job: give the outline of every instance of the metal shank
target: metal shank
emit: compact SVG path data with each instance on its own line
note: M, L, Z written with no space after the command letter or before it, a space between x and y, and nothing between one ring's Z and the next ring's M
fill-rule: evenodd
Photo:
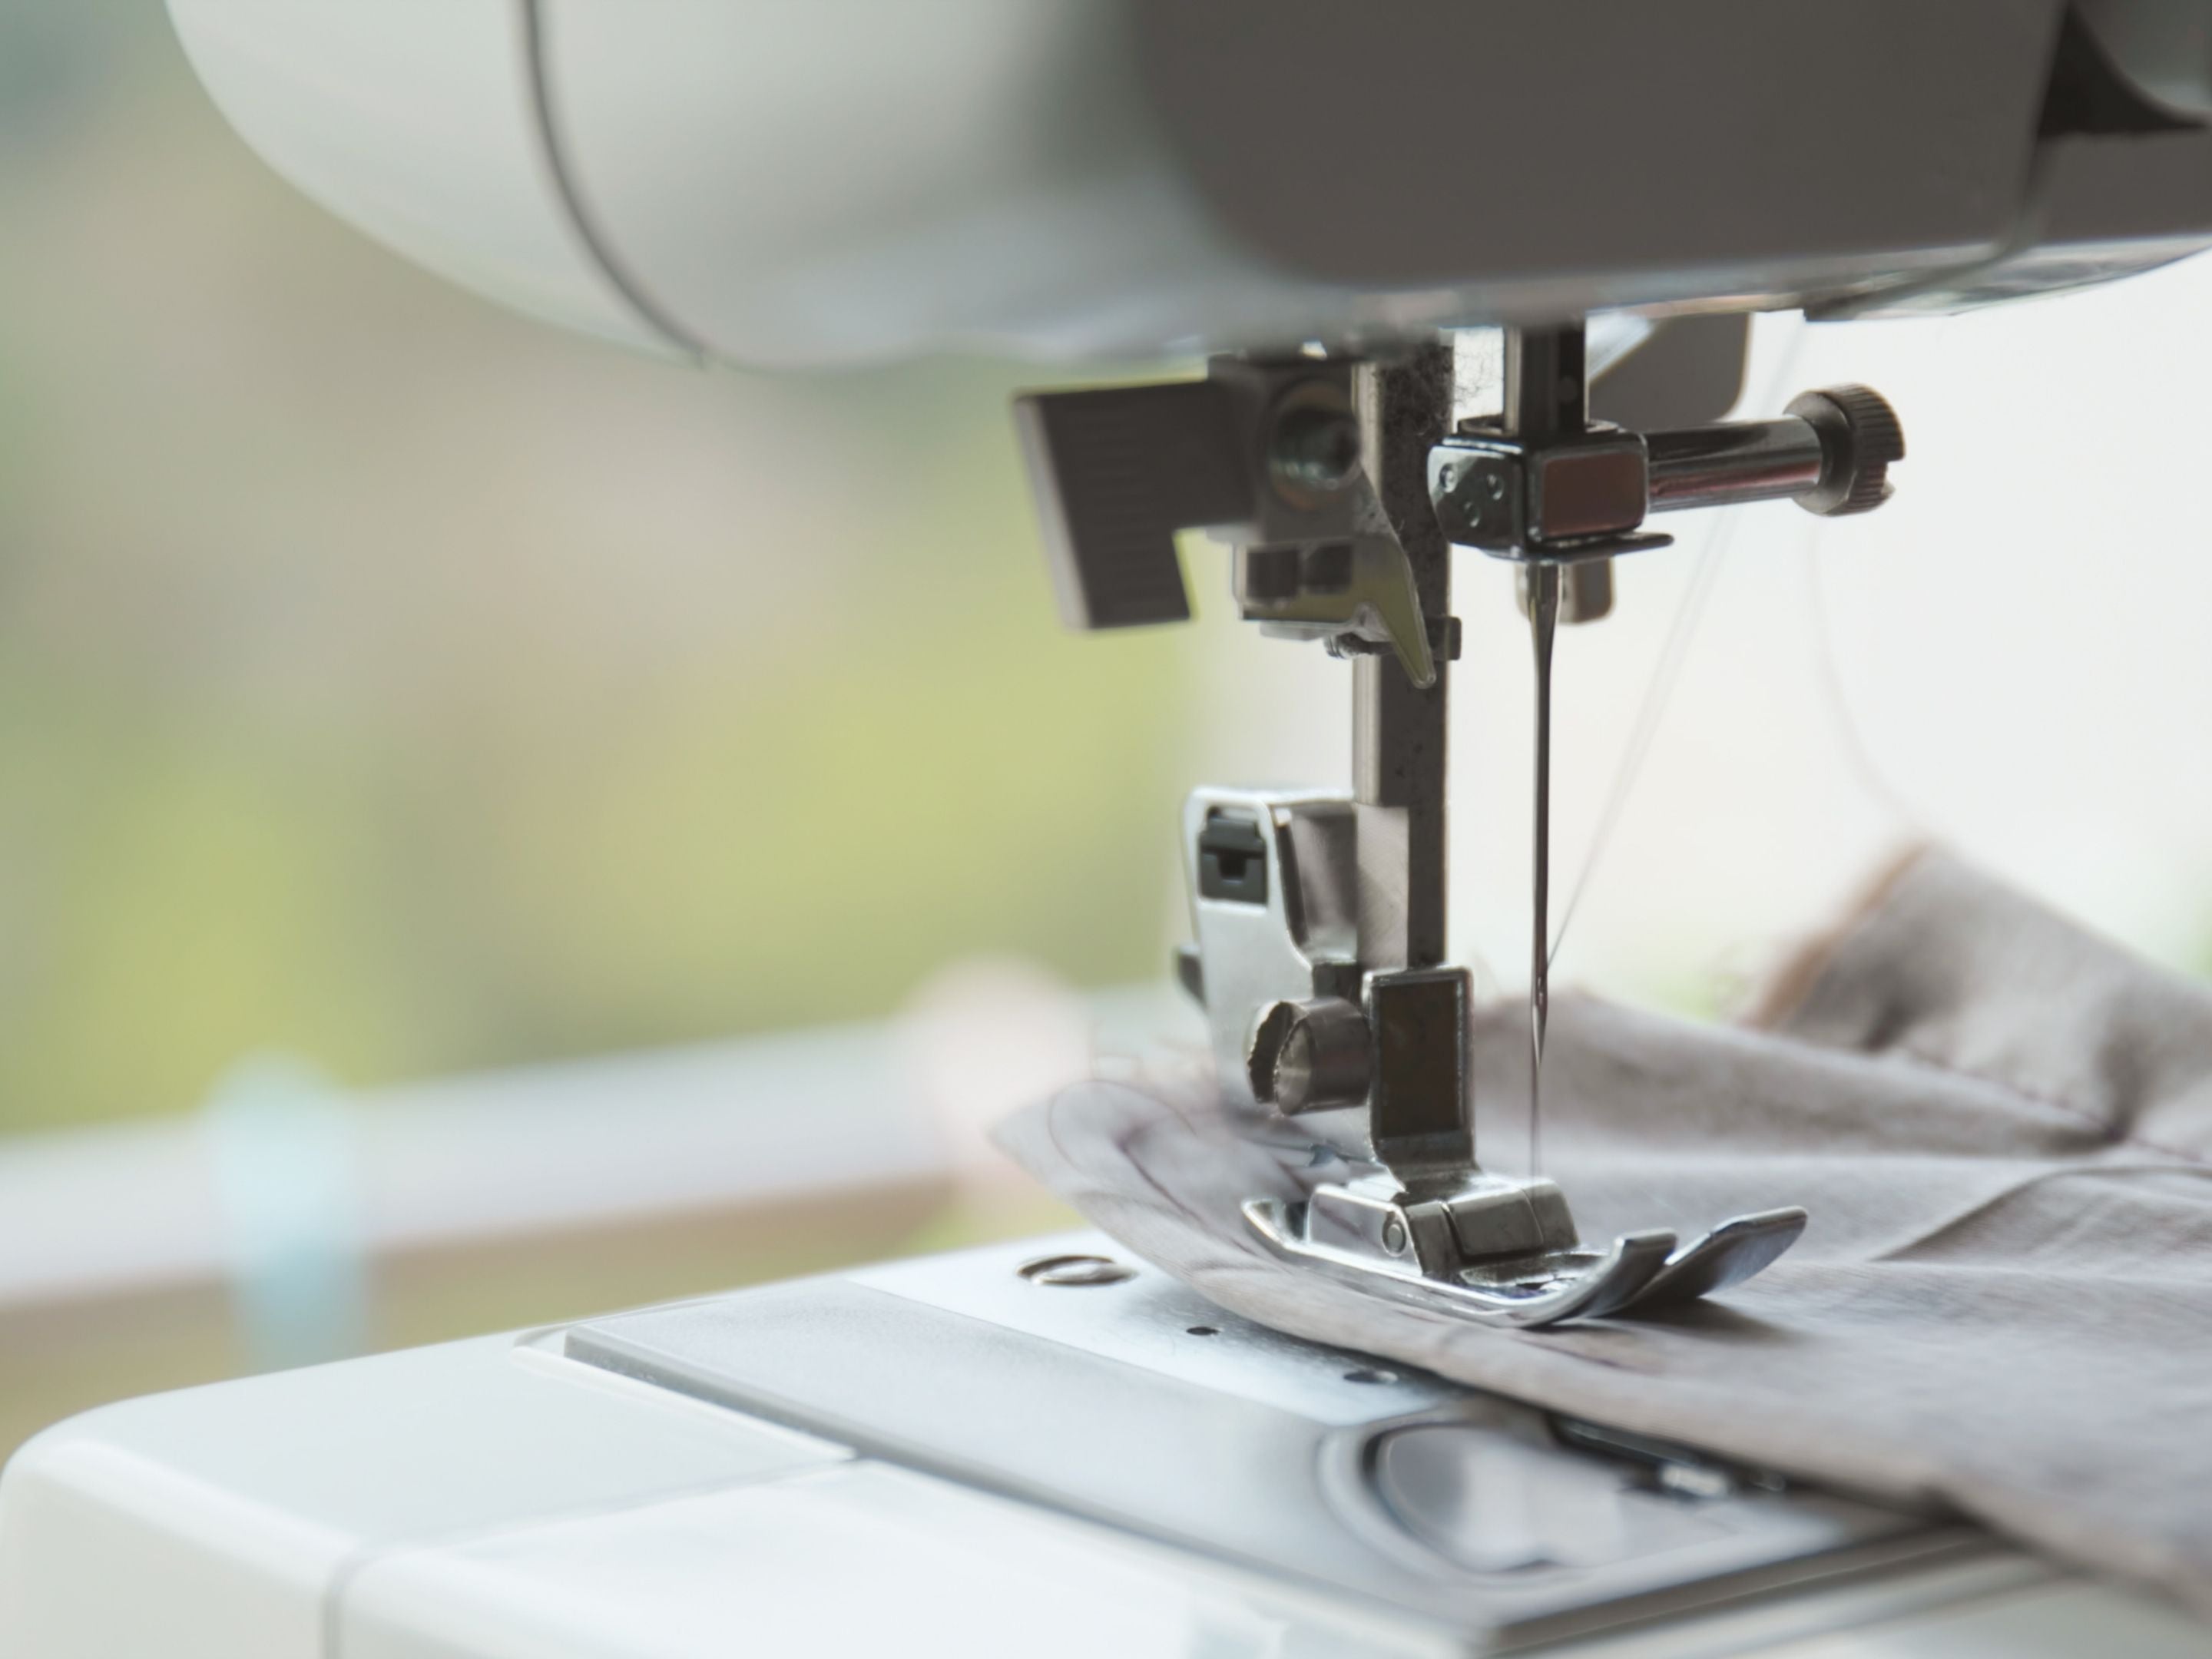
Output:
M1650 454L1642 434L1589 421L1583 328L1577 324L1509 334L1503 416L1453 427L1453 347L1441 337L1381 362L1318 356L1213 360L1205 382L1026 397L1020 415L1070 620L1094 628L1182 614L1174 533L1199 526L1236 548L1232 582L1240 613L1272 635L1321 642L1352 663L1354 709L1352 792L1200 788L1184 811L1184 855L1195 939L1177 972L1206 1012L1218 1083L1232 1105L1272 1116L1347 1164L1294 1204L1255 1200L1244 1214L1261 1243L1316 1271L1486 1322L1527 1326L1603 1315L1721 1287L1764 1266L1796 1236L1802 1213L1739 1218L1680 1251L1668 1231L1626 1235L1606 1250L1583 1248L1561 1190L1542 1176L1486 1174L1474 1158L1469 1082L1470 976L1446 959L1448 678L1459 637L1449 611L1452 545L1501 552L1529 568L1540 620L1590 621L1609 606L1607 560L1668 539L1638 528L1653 508L1793 493L1820 511L1861 511L1886 495L1881 457L1902 452L1886 405L1859 387L1807 395L1779 422L1662 436ZM1539 896L1532 1032L1540 1051L1545 962Z
M1425 967L1445 960L1447 726L1448 665L1439 662L1433 684L1420 689L1391 658L1372 654L1354 659L1353 773L1358 867L1357 925L1359 959L1370 967ZM1435 437L1449 426L1454 365L1449 345L1437 340L1395 362L1362 364L1355 373L1354 398L1364 434L1365 464L1386 520L1407 553L1423 616L1441 620L1450 614L1450 550L1431 503L1425 458Z
M1793 416L1772 420L1726 423L1647 434L1650 511L1659 512L1793 498L1817 487L1822 480L1826 459L1820 436L1810 423Z

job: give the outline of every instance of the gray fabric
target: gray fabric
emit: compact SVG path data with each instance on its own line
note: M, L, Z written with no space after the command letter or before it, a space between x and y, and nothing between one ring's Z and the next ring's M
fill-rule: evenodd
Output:
M1563 1182L1586 1240L1659 1224L1692 1233L1734 1213L1802 1202L1814 1218L1800 1245L1762 1277L1683 1314L1518 1332L1478 1328L1329 1284L1277 1261L1243 1232L1237 1206L1263 1193L1294 1198L1320 1174L1300 1150L1255 1139L1202 1085L1083 1084L1002 1127L1006 1149L1122 1243L1236 1312L1304 1337L1375 1352L1542 1405L1875 1494L1950 1504L2045 1551L2157 1586L2212 1615L2212 994L2081 931L1942 854L1906 865L1842 932L1784 978L1763 1029L1694 1026L1579 997L1555 1001L1547 1060L1546 1170ZM1480 1012L1475 1038L1477 1127L1504 1120L1486 1161L1515 1167L1525 1084L1523 1010L1503 1004Z

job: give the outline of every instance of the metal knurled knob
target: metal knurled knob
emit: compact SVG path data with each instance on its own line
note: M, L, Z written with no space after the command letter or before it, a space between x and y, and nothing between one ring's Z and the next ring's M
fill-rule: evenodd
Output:
M1900 422L1893 409L1880 394L1863 386L1849 385L1820 389L1802 394L1788 405L1788 413L1808 422L1820 437L1826 461L1820 484L1795 498L1807 510L1828 517L1869 512L1886 501L1893 489L1886 478L1889 465L1905 457L1905 447Z

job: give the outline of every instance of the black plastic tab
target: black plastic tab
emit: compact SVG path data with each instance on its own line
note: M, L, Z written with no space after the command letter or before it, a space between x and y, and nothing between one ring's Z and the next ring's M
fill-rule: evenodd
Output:
M1198 839L1200 896L1264 906L1268 897L1267 842L1258 825L1249 818L1218 814L1209 817Z

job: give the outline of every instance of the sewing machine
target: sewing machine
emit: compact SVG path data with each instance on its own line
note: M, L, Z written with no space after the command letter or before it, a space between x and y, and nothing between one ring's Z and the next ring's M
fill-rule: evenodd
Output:
M926 6L592 3L578 0L171 0L193 64L237 130L307 193L416 259L550 320L675 356L802 368L974 348L1065 362L1172 351L1210 357L1202 379L1032 395L1015 412L1063 612L1082 629L1172 623L1188 614L1177 532L1215 535L1243 617L1346 659L1356 731L1349 791L1200 790L1182 820L1194 939L1177 960L1229 1097L1338 1152L1357 1173L1299 1207L1252 1202L1241 1224L1298 1266L1477 1322L1531 1327L1723 1291L1788 1249L1805 1219L1790 1209L1586 1247L1555 1182L1482 1170L1465 1120L1467 977L1445 951L1445 738L1455 546L1516 563L1545 713L1551 630L1606 615L1618 558L1664 556L1659 515L1784 497L1830 514L1878 508L1905 450L1898 415L1864 386L1815 388L1760 418L1723 422L1740 390L1746 313L1795 308L1824 319L1946 311L2117 278L2212 246L2212 7L2172 0L1893 0L1520 6L1474 0L936 0ZM0 1650L46 1656L682 1656L760 1647L987 1653L1802 1655L2205 1650L2197 1626L1939 1516L1904 1514L1283 1337L1226 1316L1096 1235L977 1250L125 1404L61 1425L25 1449L0 1480ZM1540 1059L1546 936L1541 739L1532 1038Z

